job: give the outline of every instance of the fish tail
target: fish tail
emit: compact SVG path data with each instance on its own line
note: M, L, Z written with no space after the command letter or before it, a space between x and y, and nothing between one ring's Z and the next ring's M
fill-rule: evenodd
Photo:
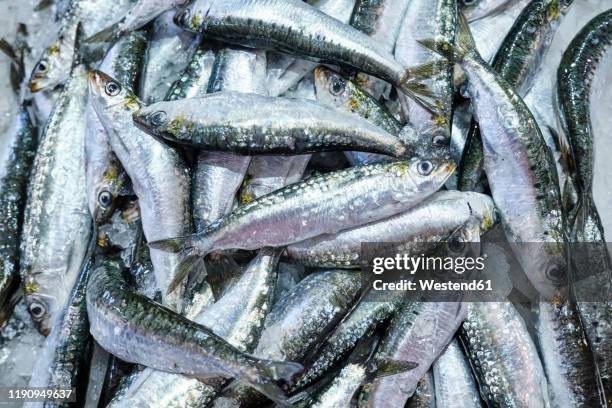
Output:
M98 43L113 42L120 38L123 33L119 26L119 22L117 22L95 34L85 40L86 43Z
M283 389L283 385L290 383L294 376L303 371L304 367L300 363L266 360L258 360L254 362L256 368L264 379L261 382L251 385L271 400L282 406L290 406L286 393Z
M178 253L195 246L195 241L198 234L192 234L190 235L184 236L153 241L149 242L148 246L153 249L158 249L162 251L167 252Z
M459 13L458 24L458 30L454 45L448 42L434 39L425 39L417 41L423 46L439 54L453 62L460 62L470 55L478 55L478 53L475 42L471 33L466 19L461 12Z
M179 287L186 278L193 273L201 274L205 276L206 274L206 269L203 258L195 248L187 248L179 253L179 257L180 259L175 271L174 276L167 288L166 294L170 294Z
M54 4L54 0L42 0L35 6L34 11L40 11L44 10L48 8Z

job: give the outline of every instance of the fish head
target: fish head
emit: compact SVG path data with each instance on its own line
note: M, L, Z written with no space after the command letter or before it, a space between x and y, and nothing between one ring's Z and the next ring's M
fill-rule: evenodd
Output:
M452 161L440 159L414 158L408 161L399 161L389 164L391 173L395 175L395 182L392 188L398 196L398 200L402 200L402 197L412 197L426 193L428 195L433 193L439 189L454 171L456 166Z
M92 177L88 177L88 183L87 190L89 195L88 199L91 213L94 219L95 224L99 226L108 220L115 211L119 203L123 197L130 194L130 180L117 158L113 154L108 162L102 166L98 167Z
M96 70L89 71L89 89L94 108L98 114L109 120L117 119L125 114L125 111L134 112L138 110L143 104L133 93L128 87L124 86L116 80L103 72Z
M33 68L29 82L29 87L32 93L51 90L67 79L70 73L74 51L73 47L74 41L63 36L60 36L56 41L44 50L41 57Z
M562 242L554 242L551 240L546 242L516 242L511 244L513 251L517 256L522 269L537 292L541 299L548 301L561 301L567 298L568 294L569 272L567 260L567 245Z
M352 101L351 94L350 83L337 72L324 66L318 66L314 72L316 96L318 102L326 106L338 107L345 106L354 111L358 107L354 106L357 101Z
M156 137L163 137L173 139L180 139L182 135L188 135L180 130L185 127L185 117L181 112L171 116L166 113L170 110L166 108L166 102L158 102L142 108L137 112L134 113L133 118L136 125L144 131Z
M51 331L52 318L56 315L58 307L57 297L52 293L43 293L40 288L52 288L49 284L49 282L45 283L45 273L37 273L30 270L26 270L26 277L23 284L25 299L28 311L32 318L34 325L40 333L46 336Z
M484 233L493 228L500 220L498 211L492 198L488 195L474 192L464 192L463 194L469 206L471 214L479 223L479 229Z

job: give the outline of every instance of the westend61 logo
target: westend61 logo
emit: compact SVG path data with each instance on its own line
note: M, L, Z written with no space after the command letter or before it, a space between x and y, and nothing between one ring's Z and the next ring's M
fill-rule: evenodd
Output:
M396 254L392 257L375 257L372 261L372 273L379 275L390 270L399 271L403 271L413 275L418 271L440 271L453 272L460 275L471 271L481 271L485 269L485 256L476 257L428 256L422 255L415 257L408 254Z

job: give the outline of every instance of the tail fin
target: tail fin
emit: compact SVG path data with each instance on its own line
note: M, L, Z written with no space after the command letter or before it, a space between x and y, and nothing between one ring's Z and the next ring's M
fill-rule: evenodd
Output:
M54 4L54 0L42 0L35 6L34 11L41 11L46 9Z
M203 258L194 248L189 248L179 253L180 260L175 272L174 276L167 289L165 294L170 294L179 287L182 283L193 271L197 270L202 274L206 275L206 271Z
M178 253L190 248L194 247L195 242L196 234L189 235L180 237L165 239L154 241L149 242L148 246L153 249L158 249L167 252Z
M453 62L461 62L467 55L479 55L467 22L463 14L459 13L458 24L458 31L455 46L445 41L441 41L433 39L426 39L418 41L421 45L439 54Z
M301 364L293 362L286 362L266 360L257 360L253 363L262 376L262 381L250 383L254 388L276 403L282 406L289 406L290 404L286 394L283 389L283 385L291 382L294 376L303 371L304 368Z
M31 50L27 42L28 33L25 24L19 23L17 31L17 37L13 46L6 40L4 38L0 38L0 51L8 56L11 61L10 80L13 91L18 95L22 83L26 77L25 70L25 65L24 61L25 57Z
M123 31L120 29L119 24L121 22L117 22L90 37L85 40L86 43L99 43L114 42L120 38L123 34Z

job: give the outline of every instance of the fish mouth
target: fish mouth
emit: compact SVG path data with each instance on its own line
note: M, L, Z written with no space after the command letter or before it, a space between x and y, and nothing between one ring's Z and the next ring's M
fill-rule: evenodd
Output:
M31 80L28 85L29 88L32 93L36 93L44 89L44 87L40 86L38 82L34 80Z

